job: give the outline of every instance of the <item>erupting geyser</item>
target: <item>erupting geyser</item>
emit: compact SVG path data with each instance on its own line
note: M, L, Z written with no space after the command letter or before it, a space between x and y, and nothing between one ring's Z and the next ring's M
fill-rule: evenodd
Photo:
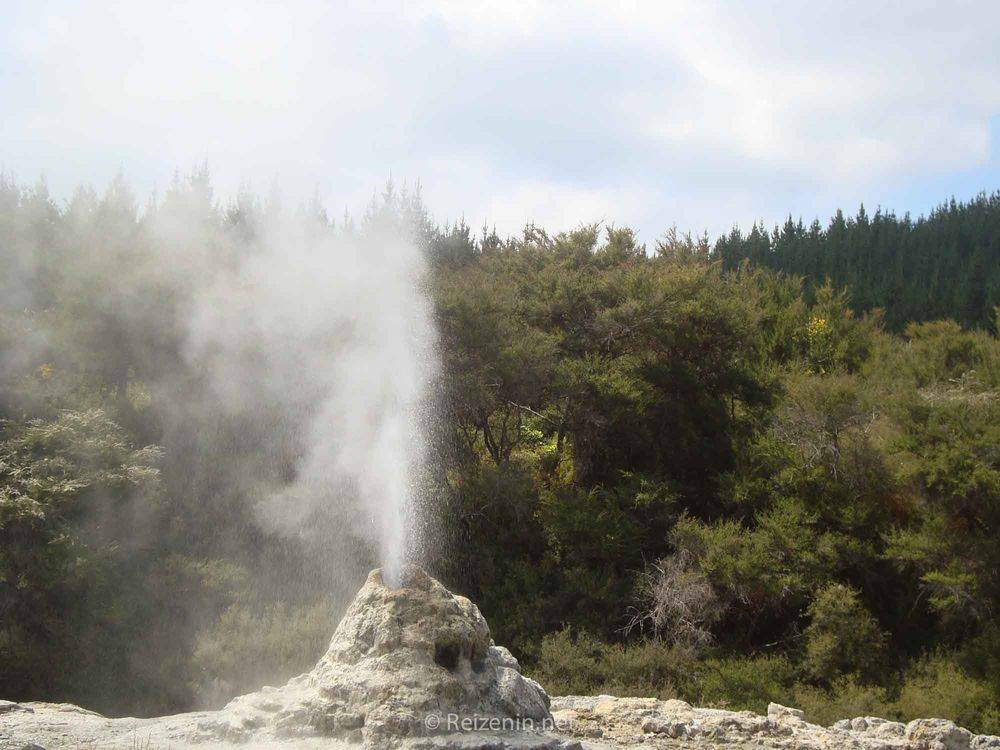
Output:
M262 492L257 514L266 527L298 536L312 536L320 548L346 557L331 564L331 573L357 565L348 534L364 537L376 551L388 583L398 584L404 562L418 559L417 511L419 478L424 462L430 385L436 374L435 331L430 303L425 290L426 265L424 255L398 221L369 218L361 231L321 232L300 221L276 218L260 229L254 250L200 282L190 323L188 354L210 376L223 404L240 415L257 415L263 405L283 421L275 431L275 443L292 446L299 457L290 481Z

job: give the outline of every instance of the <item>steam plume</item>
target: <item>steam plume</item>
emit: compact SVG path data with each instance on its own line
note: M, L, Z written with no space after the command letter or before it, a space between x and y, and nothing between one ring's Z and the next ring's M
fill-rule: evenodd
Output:
M323 232L304 219L270 216L258 232L255 252L242 255L235 265L217 268L195 295L188 321L187 355L192 364L210 374L212 389L226 409L243 414L265 406L285 412L285 428L295 432L299 458L287 482L272 485L257 504L257 515L266 528L303 536L325 527L331 535L342 534L344 522L374 545L390 580L396 576L415 542L415 475L426 452L423 431L429 385L435 373L435 338L430 305L422 290L425 259L397 222L373 220L361 232Z

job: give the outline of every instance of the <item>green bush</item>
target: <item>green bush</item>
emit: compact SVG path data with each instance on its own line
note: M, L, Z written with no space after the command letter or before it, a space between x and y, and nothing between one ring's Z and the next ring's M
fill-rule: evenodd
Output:
M588 694L605 680L604 665L601 661L605 645L581 631L574 637L568 627L558 632L549 635L542 639L537 661L532 671L532 677L541 683L551 694Z
M684 652L655 641L648 641L626 647L621 645L604 643L584 631L573 634L568 628L545 637L542 641L537 662L531 670L531 676L538 681L553 695L606 693L624 696L655 696L663 699L677 697L678 693L675 686L689 677L693 665L690 658Z
M783 656L757 656L759 657L715 659L706 660L697 670L695 679L685 686L685 698L693 703L737 710L750 710L761 713L765 711L769 702L786 703L796 675L795 667Z
M854 675L836 679L828 689L809 684L797 684L791 693L790 704L804 711L808 721L821 725L828 726L838 720L860 716L877 716L890 719L900 718L885 688L875 685L860 683Z
M826 725L843 718L870 715L906 722L918 718L940 718L949 719L974 732L988 734L1000 734L1000 709L996 695L987 682L972 677L961 669L950 654L940 654L918 662L902 675L901 682L894 691L882 687L861 683L853 676L838 678L828 689L809 685L796 685L791 703L804 710L809 721Z
M293 676L312 668L324 652L336 624L333 610L329 603L322 602L310 606L292 607L279 603L257 612L239 604L231 605L222 615L214 627L202 633L195 650L194 661L199 667L199 694L203 705L221 705L236 695L258 689L265 680L278 685Z
M605 662L610 673L603 692L624 696L651 697L666 699L679 697L678 686L683 684L691 675L694 665L688 650L682 647L672 647L656 641L649 640L628 646L615 645L607 648L605 655Z
M875 619L861 602L857 591L837 582L821 588L807 610L811 621L805 632L806 638L804 668L809 675L818 680L828 683L845 674L855 673L868 678L874 677L883 657L886 638Z
M901 687L895 709L895 714L905 720L921 717L938 717L950 719L975 732L986 734L1000 734L1000 702L997 695L986 681L971 677L958 666L949 655L941 654L926 659L919 663L908 672Z
M610 694L620 696L678 697L693 704L764 713L770 701L801 708L810 722L827 726L838 720L860 716L876 716L899 721L933 717L949 719L975 732L1000 734L1000 705L988 682L969 675L960 668L954 655L942 654L921 660L895 680L887 674L888 685L871 684L856 673L838 675L822 686L801 679L812 671L807 664L796 665L783 655L705 659L697 662L685 651L651 640L632 645L608 644L583 631L574 633L567 628L543 638L538 661L530 673L553 695L582 694ZM857 608L857 601L839 591L837 601Z

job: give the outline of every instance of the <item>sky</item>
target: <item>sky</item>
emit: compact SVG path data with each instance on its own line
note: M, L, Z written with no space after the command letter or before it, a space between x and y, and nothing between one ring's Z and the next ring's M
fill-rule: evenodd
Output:
M121 169L140 196L165 189L175 174L207 162L222 200L245 182L264 195L276 184L287 202L317 194L333 216L359 212L387 179L420 185L434 218L515 233L528 221L557 231L596 221L635 228L648 244L671 226L715 236L735 225L828 217L838 206L853 214L859 204L919 215L952 196L961 200L1000 188L1000 2L797 2L438 0L403 2L148 0L69 2L0 0L0 169L25 184L44 177L53 195L65 200L81 182L101 189Z

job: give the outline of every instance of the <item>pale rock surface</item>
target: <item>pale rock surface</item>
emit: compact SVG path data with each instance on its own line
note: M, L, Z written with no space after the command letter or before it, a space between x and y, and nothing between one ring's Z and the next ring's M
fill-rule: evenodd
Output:
M906 725L906 738L912 742L925 744L929 750L969 750L973 735L966 729L956 726L952 721L941 719L918 719L910 722Z
M802 710L788 707L772 702L768 705L767 714L768 718L778 722L785 720L796 720L805 721L805 715Z
M787 750L974 750L1000 747L1000 738L974 735L950 721L939 719L922 719L905 724L876 717L859 717L840 721L828 728L807 722L800 710L771 703L766 716L746 712L694 707L683 701L646 698L617 698L610 696L567 696L553 698L551 706L556 728L562 735L580 739L585 748L732 748L769 748Z

